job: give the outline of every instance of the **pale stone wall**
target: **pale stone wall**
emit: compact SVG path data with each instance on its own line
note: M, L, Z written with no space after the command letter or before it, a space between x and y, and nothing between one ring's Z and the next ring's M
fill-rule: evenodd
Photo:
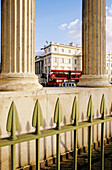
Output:
M10 133L7 133L6 129L6 125L8 113L10 106L12 101L14 101L17 108L20 124L20 130L16 134L21 134L31 132L35 130L32 126L32 118L34 106L37 99L39 100L42 110L44 121L44 126L40 129L55 127L55 124L53 123L55 106L58 96L62 107L63 117L63 121L62 125L64 124L68 124L71 122L71 118L72 106L75 95L78 101L79 107L79 121L86 120L87 118L87 107L90 95L92 95L94 110L94 117L100 116L100 106L101 100L103 93L105 96L106 102L107 114L110 114L111 110L112 96L112 88L82 88L75 87L71 88L45 88L41 91L19 92L0 92L0 112L1 116L0 123L0 136L3 137L10 136ZM35 141L30 141L32 142L28 142L20 144L16 147L16 166L22 166L28 164L35 164ZM56 154L56 137L54 136L52 137L48 137L41 140L41 150L40 148L41 156L41 160ZM68 132L61 135L61 152L65 152L65 151L73 149L73 132ZM5 147L0 149L0 157L1 169L10 169L10 147ZM78 147L83 145L87 145L87 136L88 138L87 128L82 129L78 130ZM92 141L96 141L96 140L100 139L100 126L95 125L93 129ZM109 123L105 123L105 136L107 137L112 134L112 125Z

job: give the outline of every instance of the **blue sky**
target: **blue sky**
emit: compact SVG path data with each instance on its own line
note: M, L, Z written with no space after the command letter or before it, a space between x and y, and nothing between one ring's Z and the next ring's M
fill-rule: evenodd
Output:
M51 41L58 42L64 44L69 44L69 42L73 41L75 45L76 43L81 44L81 32L82 26L81 28L82 12L82 0L36 0L36 48L35 48L38 53L40 51L38 50L46 44L46 39L49 43ZM112 30L111 32L112 28L112 0L108 0L106 1L107 11L107 30L106 28L107 36L107 51L112 51Z
M61 24L69 24L69 23L74 21L78 19L77 18L81 21L82 16L81 11L82 1L80 0L37 0L36 3L36 50L38 50L46 44L46 39L49 43L51 41L58 42L63 44L67 44L72 41L74 41L74 37L71 37L68 33L69 30L64 28L64 26L61 30ZM80 43L80 38L78 41L78 38L76 42L74 42L75 44Z
M52 41L57 42L64 44L68 44L73 41L75 45L76 43L81 44L81 30L82 10L82 0L35 0L36 4L36 22L35 29L36 27L35 40L35 48L36 52L40 53L40 48L44 46L46 43L47 40L49 44L51 40ZM107 30L106 28L107 34L107 49L108 51L112 51L112 25L112 0L107 0ZM0 32L1 30L1 12L0 14ZM1 0L0 2L0 10L1 8Z

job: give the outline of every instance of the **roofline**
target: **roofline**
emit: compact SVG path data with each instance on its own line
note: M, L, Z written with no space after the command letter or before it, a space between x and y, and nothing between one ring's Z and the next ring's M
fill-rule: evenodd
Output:
M57 44L55 43L51 44L51 43L45 47L42 48L45 49L51 46L59 46L63 47L76 48L81 49L82 47L73 46L64 44Z

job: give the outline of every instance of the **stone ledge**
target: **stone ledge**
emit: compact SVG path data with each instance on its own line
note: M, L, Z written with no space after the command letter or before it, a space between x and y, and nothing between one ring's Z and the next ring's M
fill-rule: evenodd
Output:
M100 88L103 87L101 88L106 87L111 87L111 85L108 81L107 75L83 75L80 77L79 84L78 82L77 86L82 87L95 87L96 89L96 87Z

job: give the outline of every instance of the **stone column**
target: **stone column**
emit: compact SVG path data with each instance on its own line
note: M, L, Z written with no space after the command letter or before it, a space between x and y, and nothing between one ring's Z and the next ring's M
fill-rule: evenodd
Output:
M0 90L6 91L29 90L38 90L42 89L42 87L38 82L38 78L35 74L35 0L2 0L1 3L1 17L2 21L1 26L1 47L2 67L2 71L0 77Z
M82 19L82 68L83 74L79 81L78 86L97 87L107 87L111 85L108 83L108 79L106 73L106 0L83 0Z

